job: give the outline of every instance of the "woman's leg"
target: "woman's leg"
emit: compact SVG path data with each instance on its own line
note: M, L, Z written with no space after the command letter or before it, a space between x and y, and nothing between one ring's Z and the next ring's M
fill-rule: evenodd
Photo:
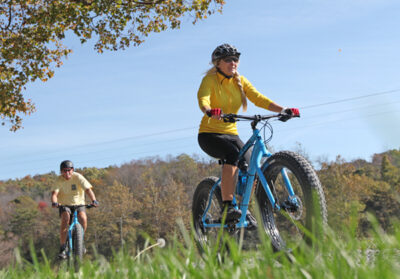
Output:
M238 136L234 135L230 135L209 133L203 133L199 135L198 139L200 147L210 156L221 159L223 163L221 181L221 192L223 203L223 210L227 209L227 221L239 218L241 215L241 211L233 207L232 204L236 181L238 157L240 149L243 145Z
M224 164L222 168L221 187L222 200L225 201L232 201L235 188L235 177L237 169L237 166L226 164Z

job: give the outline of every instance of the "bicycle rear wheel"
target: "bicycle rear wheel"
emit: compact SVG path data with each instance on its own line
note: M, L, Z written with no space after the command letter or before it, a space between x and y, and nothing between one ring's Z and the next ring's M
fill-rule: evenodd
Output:
M212 188L219 179L216 177L208 177L201 181L196 188L195 192L193 196L192 209L193 223L196 235L196 239L201 248L204 248L204 245L209 245L217 239L218 231L220 227L210 228L205 228L202 221L202 217L206 209L209 200L210 194ZM216 187L211 200L211 204L209 209L207 213L206 220L207 223L220 223L221 221L222 200L220 187Z
M304 238L307 243L311 243L313 237L322 237L323 228L327 223L327 211L324 193L320 182L311 164L303 157L296 153L288 151L283 151L273 155L265 162L266 166L264 171L264 175L277 203L282 209L278 211L273 208L262 186L260 180L257 185L256 195L265 232L270 236L273 247L277 250L288 250L296 248ZM296 202L289 202L289 194L285 185L282 169L286 173L296 196Z

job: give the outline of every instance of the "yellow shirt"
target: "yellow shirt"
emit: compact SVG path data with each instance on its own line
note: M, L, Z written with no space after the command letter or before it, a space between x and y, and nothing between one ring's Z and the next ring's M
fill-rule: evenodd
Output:
M209 74L204 77L202 81L197 95L200 108L206 107L215 108L221 108L224 114L232 113L237 114L242 104L240 90L234 78L226 78L218 72L214 74ZM207 115L204 115L200 125L199 133L216 133L238 135L236 123L228 123L208 117ZM240 76L241 81L246 97L257 106L263 108L268 109L272 101L257 91L253 85L244 77Z
M56 184L54 191L58 193L58 202L62 205L70 205L68 206L77 205L85 205L85 190L92 188L92 185L80 174L73 171L71 179L67 180L61 176L57 179Z

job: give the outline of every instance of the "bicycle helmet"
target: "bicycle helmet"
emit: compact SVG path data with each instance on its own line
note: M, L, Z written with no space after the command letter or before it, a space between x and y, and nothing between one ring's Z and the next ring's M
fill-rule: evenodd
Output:
M64 169L65 168L74 168L73 163L69 160L63 160L65 161L61 162L60 166L60 170Z
M224 44L217 46L215 50L213 51L212 56L212 62L215 62L216 60L224 58L230 56L234 56L238 58L239 58L241 53L233 46L229 44Z

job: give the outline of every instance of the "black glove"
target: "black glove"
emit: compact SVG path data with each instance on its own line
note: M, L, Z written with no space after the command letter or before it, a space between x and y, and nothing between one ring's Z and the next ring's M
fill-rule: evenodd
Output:
M93 206L96 207L100 204L99 203L97 200L93 200L92 203Z
M284 122L294 117L300 117L299 109L295 108L285 108L281 110L280 117L277 119Z

